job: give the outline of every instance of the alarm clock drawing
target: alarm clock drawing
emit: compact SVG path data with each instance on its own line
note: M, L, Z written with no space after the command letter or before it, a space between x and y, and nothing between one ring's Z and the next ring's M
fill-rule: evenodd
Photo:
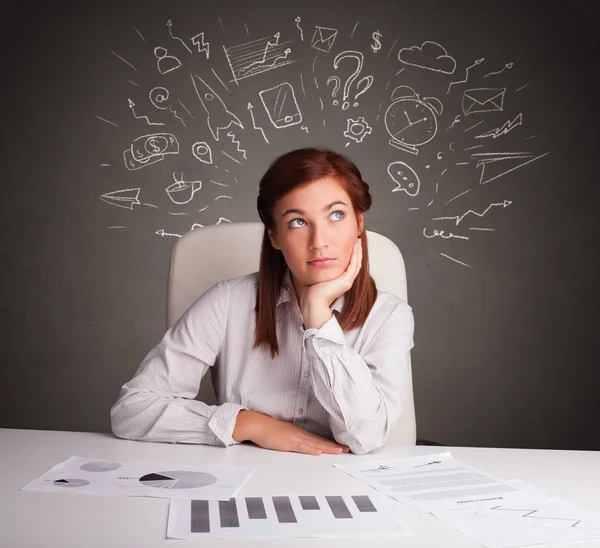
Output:
M386 111L384 119L386 128L391 137L389 144L399 149L417 155L419 147L429 142L435 137L438 127L437 117L441 115L443 108L441 101L434 97L426 97L422 99L413 89L407 86L399 86L392 94L392 102Z

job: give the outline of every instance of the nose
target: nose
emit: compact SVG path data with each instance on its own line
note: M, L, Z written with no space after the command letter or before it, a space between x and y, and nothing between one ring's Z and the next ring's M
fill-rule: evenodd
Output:
M312 226L310 234L309 246L311 250L319 250L328 248L327 239L328 237L326 228L317 223Z

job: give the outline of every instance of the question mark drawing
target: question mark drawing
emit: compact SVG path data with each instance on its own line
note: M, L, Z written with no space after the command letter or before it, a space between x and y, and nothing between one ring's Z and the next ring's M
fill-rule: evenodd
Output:
M355 59L357 63L357 66L354 72L349 76L344 85L343 92L343 100L342 109L346 110L350 104L347 100L349 94L350 88L362 70L364 61L364 57L361 52L349 50L340 53L335 57L333 65L335 70L337 70L342 59L348 58ZM358 87L360 87L362 82L365 82L364 87L359 91L355 97L355 102L353 106L358 106L357 97L367 91L373 82L373 76L364 76L358 83Z
M332 98L336 98L335 97L341 85L341 81L339 77L337 76L331 76L327 81L327 86L329 86L330 81L334 81L334 87L332 95ZM339 100L335 99L333 101L333 105L337 105Z

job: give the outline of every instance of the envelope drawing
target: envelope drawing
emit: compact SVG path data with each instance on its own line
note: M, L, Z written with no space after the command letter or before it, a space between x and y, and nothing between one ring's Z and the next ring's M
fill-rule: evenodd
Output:
M503 104L506 88L477 88L473 89L465 90L463 94L462 103L463 112L465 116L474 113L490 112L503 110Z
M316 29L311 41L311 47L324 52L329 53L332 48L338 33L338 30L330 28L316 26L315 29Z

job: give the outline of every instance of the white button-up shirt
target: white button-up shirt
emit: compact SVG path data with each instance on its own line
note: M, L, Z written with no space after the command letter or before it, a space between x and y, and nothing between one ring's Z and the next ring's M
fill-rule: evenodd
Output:
M333 317L319 329L305 329L288 270L276 307L277 331L280 353L273 359L267 346L253 347L255 332L255 309L258 281L258 273L218 283L204 293L166 333L161 341L144 359L133 378L122 387L119 398L111 409L112 429L118 437L151 441L198 443L227 446L235 443L231 435L240 409L250 409L293 424L348 446L354 453L365 453L382 446L401 414L409 363L409 352L413 345L414 324L412 310L406 302L387 292L378 289L377 298L365 324L344 333L336 319L344 303L343 294L331 305ZM212 373L218 405L209 405L194 399L198 394L201 378L213 367Z

